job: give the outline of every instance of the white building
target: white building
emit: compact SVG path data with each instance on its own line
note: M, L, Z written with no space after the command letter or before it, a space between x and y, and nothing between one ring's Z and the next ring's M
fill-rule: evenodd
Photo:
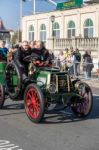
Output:
M23 25L22 40L29 40L27 41L35 40L39 40L46 41L46 44L47 48L51 49L53 48L52 45L52 27L51 16L55 16L55 20L53 24L54 42L54 49L63 49L70 46L75 46L75 40L74 40L76 37L76 46L77 46L82 50L90 48L90 49L94 50L93 53L93 55L99 58L99 52L96 50L99 50L99 4L93 4L85 6L84 6L81 8L70 9L66 10L61 10L63 11L58 10L46 13L37 14L23 17L22 22ZM78 42L78 46L77 44Z

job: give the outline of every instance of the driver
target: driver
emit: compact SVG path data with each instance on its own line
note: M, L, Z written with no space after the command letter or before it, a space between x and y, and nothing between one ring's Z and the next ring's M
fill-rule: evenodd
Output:
M25 58L25 57L30 55L31 54L31 50L29 46L28 41L23 41L22 44L22 46L18 48L19 49L15 52L14 56L14 60L18 67L22 75L22 78L23 80L27 78L28 72L28 67L29 63L23 59Z
M51 60L51 56L49 52L45 47L44 42L38 41L34 41L34 46L31 50L32 55L35 54L37 54L39 57L38 61L39 60L41 62L43 62L44 66L49 66L50 67L52 65Z

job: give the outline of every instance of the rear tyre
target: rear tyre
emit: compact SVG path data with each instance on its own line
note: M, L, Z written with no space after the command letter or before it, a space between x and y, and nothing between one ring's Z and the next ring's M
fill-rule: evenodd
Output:
M40 89L39 89L37 85L33 84L29 84L26 89L25 92L24 98L25 108L26 113L29 119L33 122L37 123L41 122L42 119L44 115L44 107L45 107L43 94L42 93Z
M78 88L79 93L82 98L81 102L79 102L75 104L74 103L72 109L74 113L77 117L83 117L81 118L88 116L90 113L92 109L93 103L93 98L91 89L88 84L84 83L85 82L80 82Z
M0 85L0 109L2 109L5 101L5 90L3 85Z
M17 66L13 60L12 62L8 63L7 67L6 68L6 81L8 94L11 99L17 99L20 95L22 87L22 79L21 74L18 67Z

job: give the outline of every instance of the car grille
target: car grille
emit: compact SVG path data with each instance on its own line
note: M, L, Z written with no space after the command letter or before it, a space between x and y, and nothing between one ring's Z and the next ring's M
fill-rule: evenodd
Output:
M58 88L58 92L69 92L73 90L73 86L71 81L69 75L58 75L56 76L58 83L57 84Z

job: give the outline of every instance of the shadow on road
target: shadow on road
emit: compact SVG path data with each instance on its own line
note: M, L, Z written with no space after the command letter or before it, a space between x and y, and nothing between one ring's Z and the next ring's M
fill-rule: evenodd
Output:
M20 104L9 104L4 106L3 109L0 110L1 112L0 116L8 116L16 114L20 114L25 113L24 108L24 104L22 103L18 103Z
M99 117L99 96L94 96L93 99L93 106L90 116L87 118L92 119L98 119Z
M3 111L4 109L9 110L13 110L20 109L24 109L24 104L22 103L18 103L20 104L10 104L3 107Z
M47 112L47 116L45 116L42 122L42 123L47 124L45 123L49 124L64 123L68 123L72 122L70 123L74 122L83 121L91 119L98 119L99 117L99 96L94 96L93 99L93 105L92 110L90 114L90 115L85 118L76 118L76 117L73 113L71 109L66 109L62 111L54 111L52 110Z
M76 116L75 116L70 108L67 108L63 110L58 111L52 110L47 111L44 116L44 119L42 120L42 124L51 124L66 123L70 123L75 122L88 120L93 119L98 119L99 117L99 96L94 96L93 103L93 107L91 112L89 116L85 118L76 118ZM22 103L16 103L18 104L14 103L16 104L6 104L2 110L0 110L1 111L0 116L6 116L16 114L20 114L25 113L24 108L24 104Z

